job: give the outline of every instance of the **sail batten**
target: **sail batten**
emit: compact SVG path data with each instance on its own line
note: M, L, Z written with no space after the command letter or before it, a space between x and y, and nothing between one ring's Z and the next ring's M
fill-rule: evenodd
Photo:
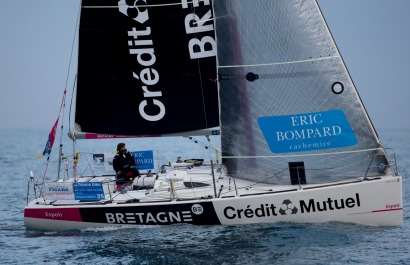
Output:
M132 7L139 8L144 8L159 7L172 6L179 5L179 6L183 4L180 2L176 2L178 3L173 3L155 4L151 4L141 5L137 4ZM88 5L86 6L82 6L82 8L107 8L118 9L118 6L105 6L99 5L101 6L93 5ZM126 4L119 4L119 6L129 6Z
M277 155L257 156L223 156L226 158L242 159L253 158L290 158L295 157L314 156L323 156L335 154L345 154L362 152L377 151L383 151L383 149L381 148L374 148L372 149L359 150L347 151L334 152L324 153L313 153L306 155L307 154L303 154L297 155L299 154L285 155Z
M285 62L278 62L266 63L262 63L250 65L218 65L218 68L224 68L243 67L247 67L256 66L254 67L261 66L279 65L294 64L309 62L312 62L324 60L329 59L339 58L341 56L336 55L334 56L329 56L314 58L312 60L312 58L304 60L291 61Z

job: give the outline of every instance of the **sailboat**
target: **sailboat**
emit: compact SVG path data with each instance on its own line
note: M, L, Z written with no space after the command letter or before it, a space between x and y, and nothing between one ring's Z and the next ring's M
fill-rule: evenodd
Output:
M204 167L175 167L171 164L157 172L148 172L155 176L148 186L116 192L113 182L116 176L74 176L52 182L29 180L36 191L34 199L29 200L24 210L24 219L27 229L62 230L106 226L163 225L182 223L198 225L232 225L285 222L316 223L331 221L380 226L400 226L403 220L402 191L402 177L398 174L394 155L384 148L371 121L336 45L316 0L205 0L201 1L137 0L82 0L79 26L78 78L76 83L75 128L69 134L72 140L148 137L220 136L222 163L209 163Z

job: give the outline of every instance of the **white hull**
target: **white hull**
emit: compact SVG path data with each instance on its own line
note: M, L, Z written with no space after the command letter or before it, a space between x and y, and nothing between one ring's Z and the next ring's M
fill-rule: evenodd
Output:
M234 225L241 224L287 222L310 223L317 223L335 221L378 226L397 226L402 224L403 215L402 196L402 184L401 177L395 176L380 179L323 185L304 185L300 190L298 186L282 186L277 189L267 186L253 188L243 191L236 196L234 189L229 193L223 193L220 198L209 198L198 199L201 195L210 194L211 189L176 189L176 197L170 199L168 191L129 191L124 194L117 194L113 200L97 203L83 203L49 204L45 205L43 200L38 199L33 201L25 208L24 219L26 227L30 229L49 230L68 230L92 227L134 225L159 225L180 223L199 224L211 224ZM192 192L198 195L197 199L190 199L184 196ZM138 199L140 202L131 202L131 199Z
M395 178L368 181L355 183L302 190L257 196L251 196L235 198L229 201L220 200L214 204L217 212L222 212L229 207L229 214L232 219L223 218L223 224L227 225L231 224L254 223L264 222L269 223L283 221L310 223L316 223L334 221L362 224L366 225L389 226L396 226L402 224L402 199L401 177L393 177ZM249 218L245 216L246 209L252 209L261 208L261 205L276 205L276 216L254 217ZM279 208L285 200L290 200L297 209L297 213L281 215ZM233 218L239 210L244 210L241 218ZM339 208L344 205L342 209L337 209L336 204Z

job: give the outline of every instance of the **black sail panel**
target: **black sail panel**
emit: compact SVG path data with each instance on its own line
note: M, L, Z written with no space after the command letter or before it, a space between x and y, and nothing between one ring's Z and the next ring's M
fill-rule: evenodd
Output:
M216 49L212 8L210 4L200 2L198 6L188 3L184 5L180 2L171 3L167 1L83 0L80 24L78 77L75 122L82 132L121 135L153 135L168 134L212 128L219 126L219 116L216 77Z

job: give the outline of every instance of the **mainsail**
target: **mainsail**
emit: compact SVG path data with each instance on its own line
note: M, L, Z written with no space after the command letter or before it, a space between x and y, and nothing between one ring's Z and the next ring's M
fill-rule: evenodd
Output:
M79 60L75 122L78 131L101 134L142 136L149 135L178 134L182 132L201 130L219 126L219 117L216 68L216 50L213 21L199 22L200 18L212 18L211 4L198 6L192 13L192 5L183 4L184 1L172 3L167 0L145 1L105 0L83 0L82 5L79 35Z
M303 165L307 176L307 183L316 183L360 176L378 176L389 172L386 157L374 129L315 0L285 0L281 1L263 0L244 1L240 0L214 1L218 50L218 72L220 80L221 126L223 161L230 174L240 178L264 181L275 183L289 183L289 163L299 162Z

